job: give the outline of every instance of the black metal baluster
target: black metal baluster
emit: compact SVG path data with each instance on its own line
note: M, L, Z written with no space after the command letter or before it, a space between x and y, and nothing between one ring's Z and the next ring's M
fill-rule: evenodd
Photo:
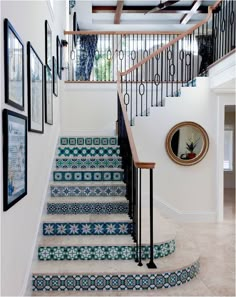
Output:
M142 184L141 172L141 168L139 168L139 261L138 266L143 266L142 261L142 230L141 225L142 227L142 192L141 194L142 189L141 182Z
M226 3L226 7L225 8L226 12L225 19L225 27L226 33L225 31L226 36L225 41L225 53L226 55L229 51L229 3Z
M159 92L160 77L159 70L160 54L159 54L155 57L156 65L156 73L154 77L154 81L156 88L155 87L156 97L156 105L154 106L159 106L159 102L158 101L159 97L159 93L158 90ZM157 83L157 78L159 78L159 83Z
M151 64L152 66L151 67L152 71L151 69L152 74L151 85L151 107L155 106L153 104L154 89L153 91L154 76L154 58L152 58L151 60Z
M192 72L192 34L189 34L189 59L190 63L189 68L189 80L191 81L193 79Z
M195 31L194 29L192 36L192 78L195 78L197 75L195 72ZM193 79L192 80L192 87L193 85Z
M163 79L163 66L164 68L163 63L163 50L161 53L161 106L163 106L163 82L164 84Z
M219 30L220 32L219 27L219 14L217 11L216 18L216 31L217 29L216 34L216 55L215 59L216 61L219 57Z
M138 116L138 68L136 68L136 81L135 79L136 87L136 116Z
M137 226L138 212L137 214L138 208L138 175L138 171L133 162L132 168L133 166L133 221L135 225L133 229L133 237L134 241L138 243L137 239L138 235L137 230ZM137 256L136 258L138 258Z
M213 11L212 18L212 41L213 57L213 63L215 60L215 49L216 51L215 46L215 37L216 39L215 34L215 11Z
M221 36L222 38L221 29L220 23L221 19L222 7L222 4L220 4L221 12L219 15L218 22L219 37L219 54L218 59L221 58L221 41L222 43Z
M178 94L179 82L179 41L177 41L177 47L176 60L177 72L177 76L176 80L177 78L176 89L176 94Z
M133 85L132 87L133 81L133 76L132 78L133 74L133 70L130 74L130 122L132 127L133 123Z
M150 169L150 260L148 264L147 265L149 269L152 269L157 268L154 262L154 253L153 248L154 250L153 243L154 245L153 240L154 229L153 226L153 169Z
M232 16L232 30L233 28L231 37L232 39L232 45L231 50L235 48L235 40L236 36L235 38L236 33L235 30L236 32L235 24L236 26L235 22L236 8L236 2L234 1L232 1L232 13L233 11Z

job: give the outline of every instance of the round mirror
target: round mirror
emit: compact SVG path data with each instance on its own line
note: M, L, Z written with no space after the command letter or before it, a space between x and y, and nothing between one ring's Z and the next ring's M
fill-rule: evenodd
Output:
M183 122L174 126L169 132L166 139L166 149L169 156L173 161L181 165L187 166L195 164L202 160L206 154L208 150L209 145L209 141L208 136L205 130L199 125L193 122Z

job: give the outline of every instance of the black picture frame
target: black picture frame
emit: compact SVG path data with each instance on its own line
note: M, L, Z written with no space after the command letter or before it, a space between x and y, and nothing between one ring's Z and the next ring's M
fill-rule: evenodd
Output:
M27 195L27 117L21 114L5 109L3 111L3 176L3 192L4 196L3 201L3 210L6 211Z
M56 51L57 67L57 73L60 80L61 80L62 76L62 46L61 42L59 38L59 36L57 36L56 39Z
M44 76L45 78L45 84L44 88L45 92L45 122L50 125L53 125L53 84L52 73L49 67L48 66L44 66L45 72Z
M48 69L52 70L52 31L49 24L47 20L45 20L45 64L50 68Z
M58 81L57 66L57 60L53 55L53 93L57 98L58 96Z
M24 44L20 37L8 19L4 19L4 61L5 93L5 102L10 105L20 110L24 111Z
M39 133L44 133L44 66L41 60L29 41L27 44L27 70L28 92L28 130L32 132Z

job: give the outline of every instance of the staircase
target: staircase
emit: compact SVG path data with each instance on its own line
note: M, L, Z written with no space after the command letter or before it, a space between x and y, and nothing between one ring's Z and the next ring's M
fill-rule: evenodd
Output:
M199 256L192 244L181 239L179 243L180 249L175 253L176 238L173 225L162 218L155 212L155 223L159 225L154 235L154 256L158 269L148 269L145 263L142 267L138 267L136 261L138 250L132 238L133 226L132 221L128 215L129 205L126 195L126 186L123 181L122 159L119 155L120 151L116 137L60 137L55 160L55 167L52 174L53 179L50 183L50 194L45 209L46 214L42 218L41 231L39 237L37 251L37 260L33 263L32 278L32 285L33 295L50 295L49 291L56 291L58 295L67 295L69 291L126 290L139 290L165 288L182 284L192 279L199 271ZM148 232L144 232L141 253L143 262L148 261L150 253ZM144 217L143 226L144 231L146 227Z

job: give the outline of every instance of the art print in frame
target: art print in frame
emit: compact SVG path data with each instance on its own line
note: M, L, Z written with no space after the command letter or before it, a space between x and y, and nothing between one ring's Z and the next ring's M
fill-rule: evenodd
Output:
M40 133L44 132L44 84L43 78L44 72L44 66L41 60L29 41L27 44L27 67L28 89L28 130L32 132Z
M53 55L53 93L57 98L58 94L58 82L57 67L57 61L55 57Z
M21 39L11 24L8 19L4 19L4 65L5 75L4 73L5 79L5 102L10 105L20 110L24 110L24 45Z
M59 36L57 36L56 41L56 46L57 62L57 73L60 80L62 77L62 46L61 42L59 38Z
M3 111L3 175L4 197L3 202L3 206L4 212L10 208L25 196L27 195L27 117L12 111L5 109Z
M45 60L46 60L45 64L52 70L52 33L51 29L47 20L45 22Z
M53 84L52 73L48 66L45 66L45 122L48 124L52 125L53 123Z

